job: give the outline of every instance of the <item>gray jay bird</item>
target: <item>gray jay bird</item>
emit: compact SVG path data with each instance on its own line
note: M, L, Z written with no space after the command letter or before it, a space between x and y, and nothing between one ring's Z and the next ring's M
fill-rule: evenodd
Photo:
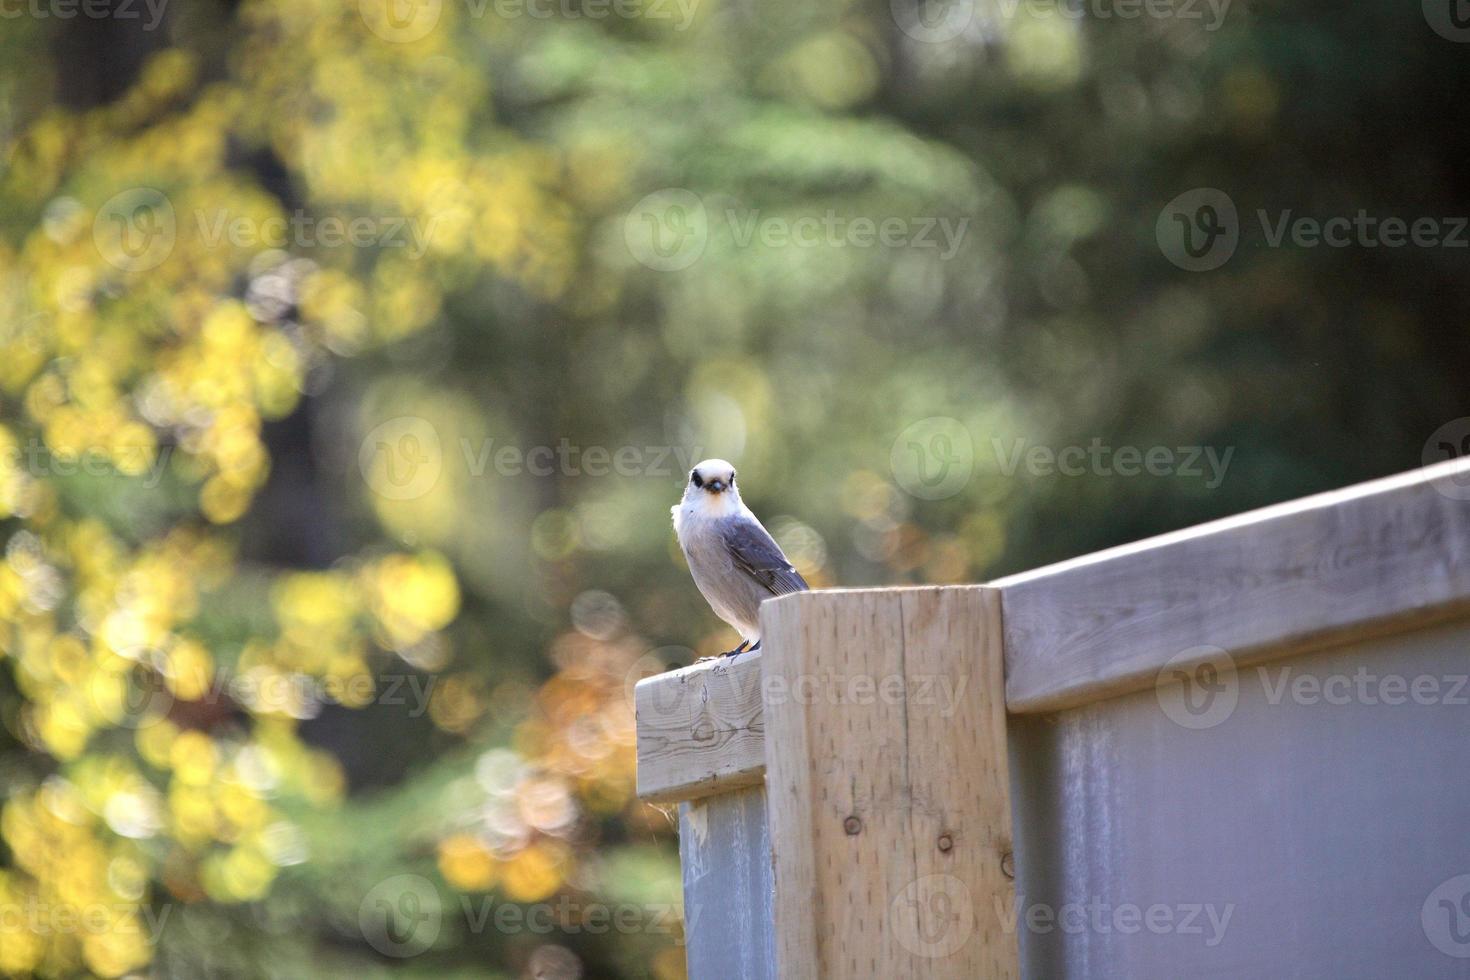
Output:
M722 657L760 648L759 604L766 599L810 588L767 531L740 498L733 466L724 460L712 459L700 463L691 471L681 502L672 508L673 526L695 582L715 613L743 636L741 644Z

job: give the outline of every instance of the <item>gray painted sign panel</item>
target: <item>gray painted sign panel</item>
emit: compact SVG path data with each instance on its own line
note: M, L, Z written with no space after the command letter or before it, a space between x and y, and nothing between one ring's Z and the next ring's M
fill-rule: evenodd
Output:
M773 875L764 786L756 786L681 804L679 829L685 910L686 958L692 978L739 978L743 980L776 980L773 904Z
M1463 620L1286 660L1209 674L1050 715L1016 716L1010 722L1018 885L1017 910L977 910L977 914L1017 914L1024 974L1035 977L1162 978L1185 977L1470 977L1470 660L1470 621Z

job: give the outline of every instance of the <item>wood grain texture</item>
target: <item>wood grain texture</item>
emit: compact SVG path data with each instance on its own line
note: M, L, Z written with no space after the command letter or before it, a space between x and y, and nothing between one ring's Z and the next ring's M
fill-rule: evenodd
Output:
M1470 607L1470 459L1460 459L1398 476L1271 507L999 580L1004 612L1007 704L1013 713L1055 711L1153 685L1165 665L1188 671L1210 656L1205 647L1222 648L1240 665L1451 618Z
M1013 886L1002 869L1012 838L998 595L983 586L827 591L785 596L762 605L766 690L767 806L774 861L776 956L782 978L950 977L1008 978L1019 974L1016 936L997 909L1014 907Z
M649 802L685 801L761 783L765 767L761 688L761 653L707 661L642 680L635 687L637 739L637 794Z

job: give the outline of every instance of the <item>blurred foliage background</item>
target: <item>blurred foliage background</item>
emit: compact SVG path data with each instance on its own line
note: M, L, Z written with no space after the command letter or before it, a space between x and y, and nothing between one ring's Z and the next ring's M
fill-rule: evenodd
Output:
M746 495L814 585L976 581L1279 500L1417 466L1436 450L1430 434L1468 411L1470 277L1465 247L1273 246L1255 215L1451 217L1469 214L1470 100L1463 47L1429 25L1429 4L1277 2L1119 3L706 0L142 0L0 2L0 975L41 977L682 976L678 875L670 816L633 799L633 680L733 644L682 569L667 520L691 460L733 459ZM1221 189L1239 210L1239 248L1219 268L1189 272L1169 260L1160 211L1193 188ZM1070 476L1016 454L1089 446L1212 450L1227 468L1125 474L1106 463ZM551 906L543 929L494 918ZM877 242L862 221L897 229Z

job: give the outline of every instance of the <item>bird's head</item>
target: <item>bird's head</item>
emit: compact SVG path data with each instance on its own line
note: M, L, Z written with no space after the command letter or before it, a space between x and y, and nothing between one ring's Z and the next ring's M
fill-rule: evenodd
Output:
M717 516L738 511L741 506L734 467L729 462L719 459L709 459L699 463L691 471L684 491L683 506L691 508L696 512L710 516Z

